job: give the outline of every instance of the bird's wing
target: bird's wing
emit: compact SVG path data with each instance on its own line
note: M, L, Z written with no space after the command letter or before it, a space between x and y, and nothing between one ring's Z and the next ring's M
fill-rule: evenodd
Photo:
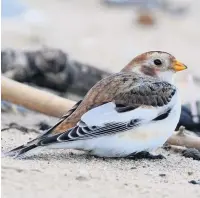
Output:
M40 139L46 137L46 136L51 135L52 131L58 126L72 114L77 108L81 103L83 101L81 100L77 102L66 114L62 116L60 120L53 126L46 131L35 139L32 140L27 143L31 143L34 142L36 139ZM20 147L19 148L17 147L16 149L19 149Z
M78 122L76 126L60 134L43 139L38 144L42 146L53 143L57 143L67 141L71 141L87 139L93 138L101 136L113 134L129 130L130 129L152 121L155 122L166 118L169 114L172 108L175 103L176 88L172 85L166 82L159 82L149 83L147 82L131 88L127 91L122 92L117 94L113 99L113 101L99 106L88 111L82 116L80 121Z
M154 105L157 106L161 105L167 102L168 97L171 93L170 90L174 91L173 90L173 86L169 85L169 83L159 82L155 82L156 79L148 76L145 78L141 75L132 72L126 73L128 72L122 72L115 74L111 75L103 79L93 86L87 94L84 99L70 115L65 118L60 120L58 124L51 130L49 132L50 135L56 134L60 134L76 126L79 121L80 121L82 116L87 112L92 109L107 103L114 101L118 106L123 104L124 108L118 108L119 111L123 111L131 106L131 108L143 104L149 105L148 100Z

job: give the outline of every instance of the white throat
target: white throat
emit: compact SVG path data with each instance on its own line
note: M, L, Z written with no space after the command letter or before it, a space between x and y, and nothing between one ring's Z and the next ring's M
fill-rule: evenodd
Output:
M170 84L174 84L174 72L172 71L167 71L163 72L160 72L158 75L158 76L161 80L169 82Z

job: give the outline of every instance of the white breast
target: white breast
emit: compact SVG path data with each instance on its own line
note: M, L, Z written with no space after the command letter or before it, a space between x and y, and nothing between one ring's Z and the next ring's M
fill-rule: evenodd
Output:
M121 157L126 156L134 152L138 152L146 150L150 151L159 147L163 145L167 140L171 136L175 129L180 117L181 105L179 98L177 94L175 103L169 115L166 119L158 121L153 121L142 125L129 131L119 133L115 135L109 136L100 137L95 139L85 140L87 141L82 142L82 147L87 150L91 150L94 155L109 157Z

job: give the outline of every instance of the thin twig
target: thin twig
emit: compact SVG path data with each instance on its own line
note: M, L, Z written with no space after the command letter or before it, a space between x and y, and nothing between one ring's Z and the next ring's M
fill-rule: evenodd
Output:
M38 130L32 129L19 125L16 123L11 123L7 125L9 126L2 129L1 130L2 132L10 129L16 129L22 132L26 133L33 132L39 134L40 132Z

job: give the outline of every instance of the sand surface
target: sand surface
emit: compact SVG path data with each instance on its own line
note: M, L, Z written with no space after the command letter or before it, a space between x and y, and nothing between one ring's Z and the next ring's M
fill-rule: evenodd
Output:
M4 198L17 197L23 198L48 197L56 198L65 197L84 197L91 198L95 197L99 198L110 197L150 197L154 198L167 197L200 197L200 192L199 185L194 185L187 182L191 180L196 180L200 178L200 173L199 169L200 163L191 159L187 159L179 155L161 149L157 152L161 152L168 159L151 161L147 160L137 160L139 161L121 159L117 160L105 160L92 157L80 152L69 150L46 151L39 155L21 160L6 158L2 158L2 194ZM28 114L26 117L17 115L2 114L2 128L12 120L21 125L37 129L36 124L43 120L53 124L56 120L42 115L34 114ZM34 133L23 133L15 129L2 132L2 148L5 150L12 148L38 135Z
M32 8L40 10L44 17L43 19L37 17L22 21L18 18L2 20L2 48L7 47L22 49L34 49L45 45L60 48L68 52L72 58L94 65L100 68L116 72L129 62L132 57L142 52L150 50L160 50L169 51L189 66L189 72L200 76L199 62L200 40L199 12L200 6L199 1L193 1L191 10L187 15L180 17L173 17L157 11L158 23L152 28L142 28L135 24L134 20L136 16L133 8L125 9L114 8L110 9L101 5L97 0L72 1L56 0L25 0ZM45 151L40 155L24 160L20 160L8 158L2 158L2 194L3 198L20 197L33 198L47 197L51 198L74 197L100 198L111 197L148 197L159 198L200 197L200 187L189 183L187 181L200 179L200 162L185 158L177 154L160 149L159 152L165 155L167 159L154 161L142 160L137 161L127 160L106 160L89 157L82 152L70 151ZM52 125L57 119L34 113L28 113L25 117L18 114L2 113L2 128L13 121L25 127L38 129L37 124L44 120ZM2 132L2 149L7 150L23 143L36 136L34 132L23 133L15 129ZM186 87L181 89L183 101L191 100L190 88ZM200 90L195 92L200 95Z

